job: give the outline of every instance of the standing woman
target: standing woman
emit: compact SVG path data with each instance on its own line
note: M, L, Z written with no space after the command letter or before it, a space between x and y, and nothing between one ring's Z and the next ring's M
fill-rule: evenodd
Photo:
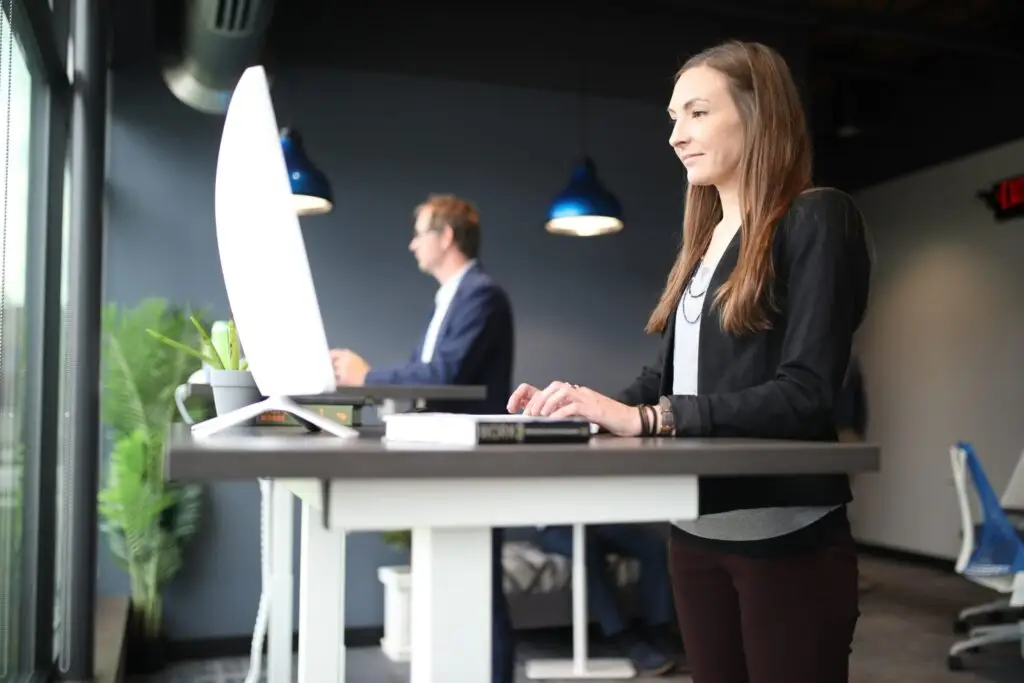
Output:
M849 360L853 335L864 317L872 264L862 219L850 196L836 190L812 187L810 139L798 94L786 63L774 50L756 43L729 42L692 57L678 73L668 111L673 123L670 144L686 169L688 181L682 248L646 330L662 336L659 357L614 399L575 384L555 382L542 390L523 384L511 395L507 409L536 415L581 416L620 436L737 437L837 441L834 407ZM699 520L672 523L670 560L676 608L695 683L846 683L850 648L859 614L857 560L846 511L852 495L847 475L706 478L701 483Z

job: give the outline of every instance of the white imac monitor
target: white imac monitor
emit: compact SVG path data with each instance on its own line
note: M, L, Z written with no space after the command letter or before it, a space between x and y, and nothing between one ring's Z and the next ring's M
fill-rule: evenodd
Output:
M330 354L299 222L296 213L265 70L260 65L247 68L233 92L224 123L216 171L215 202L216 234L223 277L232 314L244 352L255 381L264 397L280 397L321 394L336 391Z
M303 239L294 204L264 68L257 66L246 69L231 98L224 125L218 159L215 190L215 217L218 248L228 300L244 354L264 400L191 426L193 437L210 436L230 427L245 425L260 414L270 411L285 411L334 436L353 438L359 435L356 431L299 405L289 397L327 394L336 390L331 359Z

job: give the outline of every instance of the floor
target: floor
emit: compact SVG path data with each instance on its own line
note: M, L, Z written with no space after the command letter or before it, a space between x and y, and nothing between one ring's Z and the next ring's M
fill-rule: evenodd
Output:
M862 573L872 587L862 595L860 620L851 661L851 683L1019 683L1024 680L1024 665L1019 646L983 652L967 660L967 671L951 673L947 668L947 650L956 637L951 630L953 618L961 607L993 600L992 594L948 573L874 558L864 558L861 565ZM240 658L176 664L161 674L144 682L140 679L131 683L243 683L249 661ZM405 683L408 679L408 666L390 662L375 648L358 648L348 652L348 683ZM520 659L542 656L567 656L572 648L567 638L556 642L526 641L519 650ZM687 676L676 676L653 679L631 679L636 683L648 683L654 680L679 683L690 680ZM527 680L520 670L518 681Z

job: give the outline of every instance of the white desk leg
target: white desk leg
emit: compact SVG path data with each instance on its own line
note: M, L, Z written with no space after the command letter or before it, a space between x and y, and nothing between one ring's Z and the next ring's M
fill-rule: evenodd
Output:
M488 683L491 678L492 593L491 588L491 528L415 528L412 533L411 566L411 638L410 683Z
M323 529L321 512L302 502L299 619L298 683L345 683L345 660L344 627L345 621L346 539L344 530Z
M530 679L580 680L585 679L628 679L636 676L636 670L631 661L624 658L588 659L588 644L587 637L588 623L585 557L585 540L584 525L576 523L573 527L572 590L573 610L573 660L560 659L532 660L526 663L526 676Z
M269 611L270 623L267 656L267 683L292 683L293 659L293 635L294 631L293 600L294 580L293 576L294 528L294 499L291 491L270 481L272 513L268 539L272 570L273 584Z

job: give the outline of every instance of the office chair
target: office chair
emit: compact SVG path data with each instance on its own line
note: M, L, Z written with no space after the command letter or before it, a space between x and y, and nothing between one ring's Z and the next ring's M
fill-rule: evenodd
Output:
M962 546L956 565L957 573L978 584L1010 596L1009 606L1024 606L1024 543L1007 517L988 481L972 446L961 441L950 449L951 462L961 515L962 533ZM962 654L976 652L982 647L995 644L1021 642L1021 653L1024 658L1024 619L1015 623L981 626L970 629L967 638L954 644L949 650L948 665L951 670L963 669ZM981 524L976 536L968 488L968 473L982 510Z
M960 612L952 627L955 634L967 634L973 626L984 624L998 624L1018 621L1024 617L1024 606L1011 607L1009 596L997 600L966 608ZM1024 510L1024 452L1020 459L1000 500L1001 507L1005 510ZM1019 535L1024 539L1024 520L1018 516L1011 519ZM974 529L977 536L982 526L975 524Z

